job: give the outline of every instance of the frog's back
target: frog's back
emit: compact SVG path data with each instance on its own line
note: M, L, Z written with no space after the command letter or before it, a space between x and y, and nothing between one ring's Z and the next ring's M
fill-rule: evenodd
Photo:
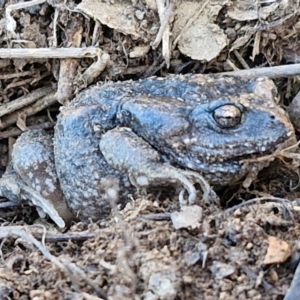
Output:
M158 77L152 77L136 81L132 81L101 83L91 87L82 92L71 102L70 106L73 107L89 105L97 105L105 103L109 105L114 102L125 101L140 94L146 95L166 97L178 99L194 106L214 101L219 99L228 100L239 97L239 95L261 92L262 87L265 86L265 91L269 91L268 98L273 99L276 93L276 89L271 80L261 78L256 80L252 80L230 77L222 77L210 75L192 74L186 75L170 75L164 78Z

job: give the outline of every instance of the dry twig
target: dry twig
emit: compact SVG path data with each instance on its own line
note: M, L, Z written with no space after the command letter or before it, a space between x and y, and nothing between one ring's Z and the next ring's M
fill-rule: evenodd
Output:
M14 78L18 78L28 76L35 76L37 72L38 71L32 70L28 71L18 72L16 72L9 74L1 74L0 76L0 80L5 80Z
M17 128L14 128L9 130L0 132L0 140L3 139L11 137L15 137L21 135L23 131L22 130ZM48 121L50 122L45 122L40 124L36 124L31 126L27 126L27 129L31 130L40 129L49 129L54 127L56 123Z
M52 243L70 241L68 240L77 241L84 241L88 239L95 238L99 233L100 232L95 232L83 231L81 232L74 232L58 233L54 233L48 232L46 233L44 238L46 242L50 242ZM35 238L42 239L43 234L39 231L33 230L32 231L33 227L30 227L31 231L31 233Z
M0 106L0 117L11 113L34 102L42 97L43 97L52 93L54 89L50 86L46 86L41 88L40 88L33 91L29 94L16 99L16 100L5 103Z
M222 76L237 76L245 78L265 77L269 77L274 78L291 76L300 75L300 64L293 64L291 65L286 65L271 67L255 68L251 69L234 71L218 73L217 75Z
M167 8L165 6L162 0L158 0L156 1L160 20L161 25L158 33L156 37L156 38L152 44L152 49L156 49L161 41L162 39L162 55L165 59L167 67L169 69L171 52L170 45L170 28L169 23L171 18L172 18L174 11L174 2L175 1L171 0Z
M6 58L13 59L11 58L28 59L32 59L53 58L89 58L98 57L102 51L99 47L92 47L80 48L70 47L68 48L0 48L0 58Z
M296 10L294 10L293 13L287 15L277 20L267 24L260 24L255 28L256 30L265 31L270 31L270 29L275 27L278 26L282 25L282 24L295 16L297 16L298 15L300 10L298 9Z
M224 215L226 215L242 207L246 206L262 201L269 201L280 202L285 210L288 212L290 219L294 220L294 217L292 212L290 208L289 207L291 206L291 202L288 199L270 196L265 196L267 197L263 197L251 199L234 206L230 208L225 210Z
M40 4L41 4L47 1L45 0L31 0L33 1L24 2L20 2L13 4L7 6L6 9L5 13L6 19L6 30L10 32L13 36L16 36L15 30L17 26L17 24L16 22L11 15L11 11L25 8Z
M7 127L17 122L19 118L19 115L31 116L53 104L58 101L57 100L56 95L53 93L46 96L45 96L34 103L30 106L29 107L25 107L16 111L11 114L4 116L1 121L0 126L0 130L2 130Z
M162 221L167 221L171 220L171 213L149 213L151 214L146 214L141 216L139 219L144 220Z

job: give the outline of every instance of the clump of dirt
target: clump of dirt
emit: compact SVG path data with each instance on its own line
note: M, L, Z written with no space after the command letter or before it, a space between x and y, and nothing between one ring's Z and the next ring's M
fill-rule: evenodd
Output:
M62 233L49 222L43 223L31 207L21 208L5 207L5 202L1 203L1 225L0 236L2 240L0 270L0 299L180 299L284 299L292 280L299 261L300 246L298 165L292 165L291 157L283 157L264 170L247 191L238 186L231 186L219 192L224 207L205 205L199 200L191 210L181 211L177 197L166 197L159 201L157 195L136 197L122 210L114 209L110 218L93 224L76 223ZM3 171L8 164L14 140L22 131L34 128L51 129L54 125L59 106L67 104L80 90L97 81L139 79L154 75L163 76L169 73L216 73L229 71L248 70L259 67L299 63L299 7L292 1L183 1L144 0L126 1L117 0L51 1L35 0L27 2L12 1L0 1L0 81L0 130L0 163ZM287 106L299 89L299 76L277 78L273 73L279 92L279 102Z

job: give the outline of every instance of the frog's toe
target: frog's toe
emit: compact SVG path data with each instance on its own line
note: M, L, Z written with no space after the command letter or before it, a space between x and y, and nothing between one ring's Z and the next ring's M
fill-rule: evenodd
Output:
M168 165L163 165L161 169L161 173L166 177L165 181L168 177L170 182L174 180L181 184L188 193L188 200L189 204L193 204L195 201L197 196L195 186L196 182L199 184L203 192L203 200L206 202L218 204L219 203L219 199L217 195L213 189L210 185L201 174L191 171L182 170ZM182 204L184 201L183 197L184 193L180 193L179 199Z
M189 180L195 184L196 183L198 183L200 185L203 192L203 200L206 202L211 202L217 204L219 204L219 198L214 190L211 186L202 175L196 172L183 170L179 170L181 171L183 176L186 176ZM191 203L190 200L190 196L189 198L189 202Z
M44 218L47 213L53 221L61 228L65 227L65 223L61 216L58 213L52 202L47 199L43 197L33 189L26 185L16 172L13 169L9 168L0 180L0 194L5 197L11 201L15 203L27 203L36 207L40 217Z
M133 185L137 188L152 186L163 186L170 185L177 186L180 184L183 188L179 195L179 199L182 204L186 203L184 196L186 191L188 194L188 203L193 204L197 197L197 191L194 184L199 184L203 192L203 200L206 202L218 204L219 203L219 199L214 190L204 178L198 173L190 171L182 170L167 164L156 163L152 163L151 167L142 169L136 170L130 173L130 179Z

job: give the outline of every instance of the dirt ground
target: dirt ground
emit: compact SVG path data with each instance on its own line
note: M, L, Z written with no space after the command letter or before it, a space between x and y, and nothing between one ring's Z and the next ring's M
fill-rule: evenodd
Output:
M247 191L238 185L228 187L218 192L223 206L203 204L200 199L192 209L178 213L180 209L177 197L170 194L135 195L130 203L122 210L115 209L109 219L92 224L77 223L62 231L53 225L50 220L39 219L35 209L27 206L9 207L0 206L1 239L0 264L0 299L32 299L36 300L65 299L79 300L112 299L178 300L183 299L246 299L285 300L300 299L296 288L291 295L285 296L295 275L300 258L300 198L298 158L296 153L292 158L280 157L268 168L263 170ZM66 105L80 90L98 81L138 79L155 75L164 76L170 73L215 73L299 63L300 57L299 39L300 23L300 6L298 1L217 0L213 1L111 0L63 1L59 0L22 2L0 0L0 118L0 164L3 173L8 163L12 145L20 132L32 128L53 129L59 105ZM299 76L282 76L275 79L281 104L287 107L299 89Z

